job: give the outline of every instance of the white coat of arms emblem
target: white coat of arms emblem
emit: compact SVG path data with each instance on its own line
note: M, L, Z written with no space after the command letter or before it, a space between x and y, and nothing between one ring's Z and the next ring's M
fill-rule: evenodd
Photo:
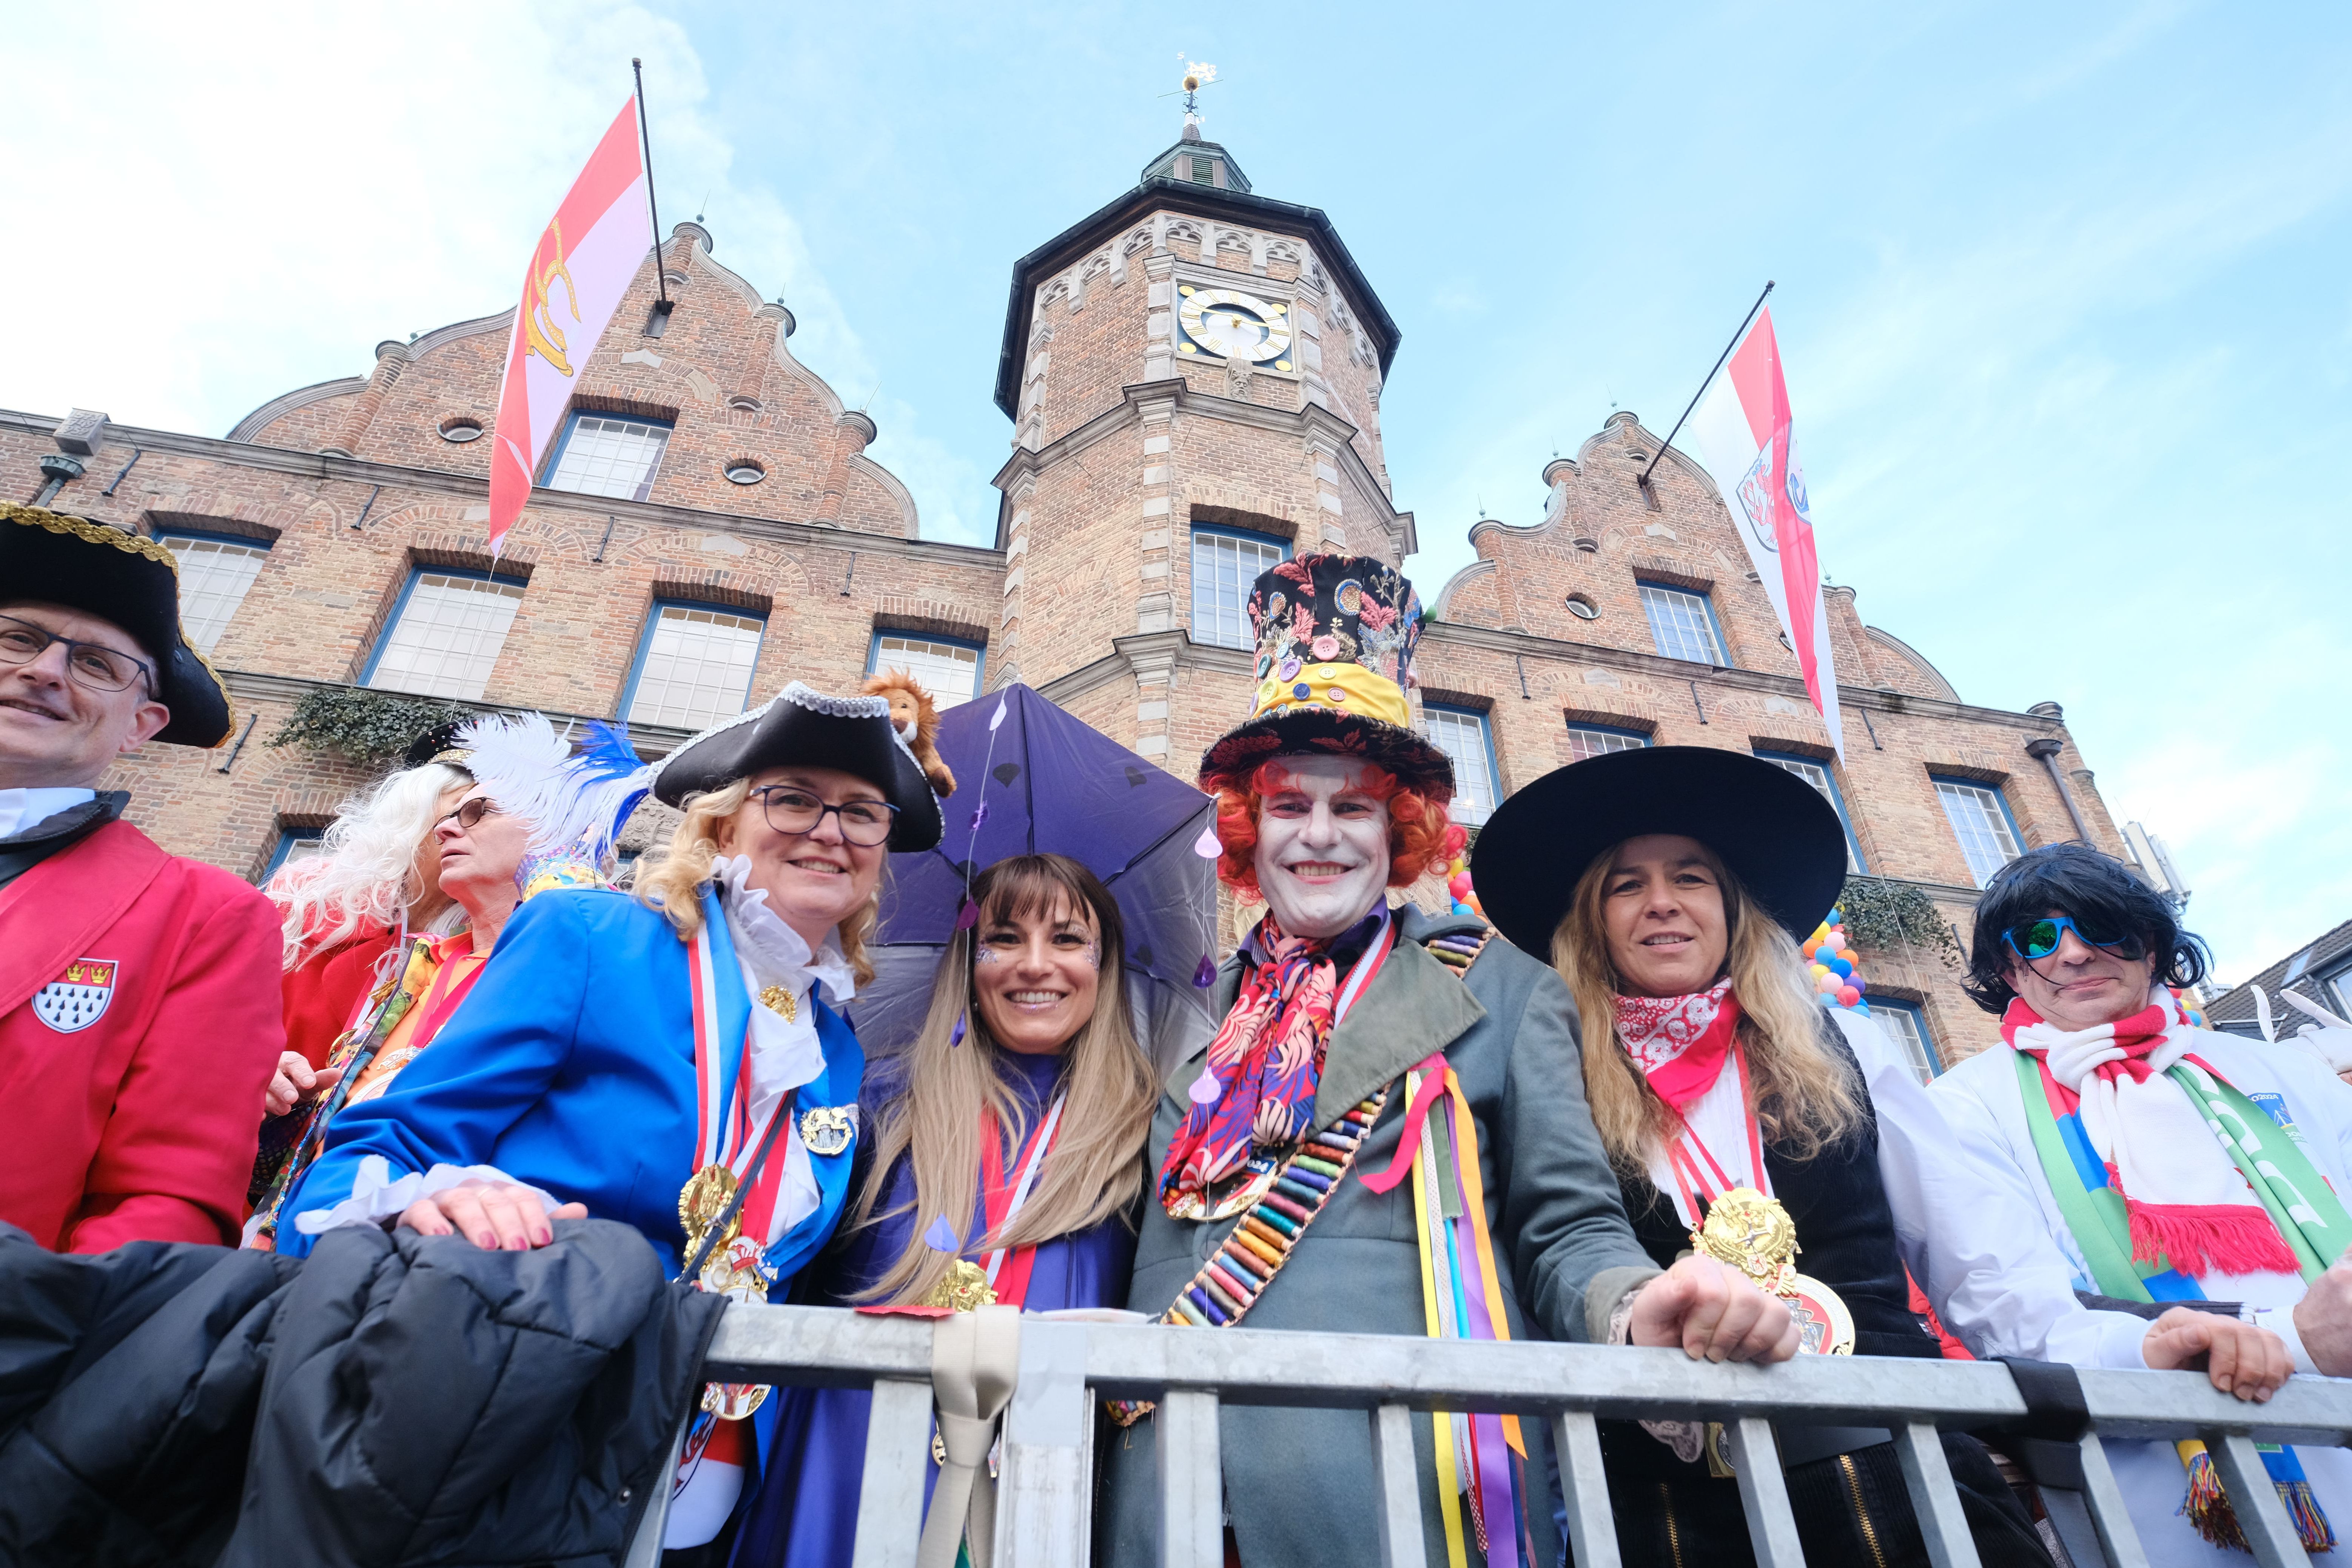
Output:
M69 963L58 979L42 987L30 1001L36 1016L45 1024L58 1032L76 1032L96 1023L107 1009L114 994L118 962L84 957Z

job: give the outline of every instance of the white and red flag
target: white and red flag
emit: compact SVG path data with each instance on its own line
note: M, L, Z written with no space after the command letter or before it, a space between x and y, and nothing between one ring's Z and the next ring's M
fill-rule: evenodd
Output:
M489 538L493 558L527 502L541 459L567 407L582 371L654 243L633 97L625 104L542 234L530 259L512 333L496 419L489 490Z
M1843 734L1824 595L1801 466L1796 455L1790 406L1769 310L1763 310L1692 416L1691 427L1701 458L1726 500L1744 545L1790 639L1809 694L1826 724L1830 742L1843 761Z

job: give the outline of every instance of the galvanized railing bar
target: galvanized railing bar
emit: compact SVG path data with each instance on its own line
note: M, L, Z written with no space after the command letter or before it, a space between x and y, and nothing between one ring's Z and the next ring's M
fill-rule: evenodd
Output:
M2309 1560L2301 1544L2297 1531L2252 1438L2241 1434L2213 1433L2206 1437L2208 1449L2218 1468L2242 1529L2260 1568L2308 1568Z
M910 1568L916 1560L925 1506L925 1481L933 1463L930 1451L933 1401L929 1373L927 1347L922 1380L886 1378L874 1382L853 1557L853 1568ZM921 1324L928 1342L929 1324Z
M1695 1362L1675 1351L1519 1342L1504 1343L1229 1329L1205 1333L1150 1324L1087 1324L1086 1381L1106 1398L1152 1398L1167 1388L1215 1389L1225 1404L1370 1409L1392 1402L1417 1410L1473 1408L1544 1416L1582 1408L1605 1418L1696 1416L1724 1421L1759 1412L1783 1423L1875 1426L1926 1418L1949 1429L2021 1416L2024 1406L2005 1370L1990 1364L1875 1357L1804 1357L1772 1368ZM836 1309L730 1305L705 1363L709 1379L859 1387L880 1376L928 1377L930 1326L926 1320L857 1314ZM2242 1432L2263 1440L2340 1446L2352 1426L2352 1388L2330 1380L2294 1378L2266 1404L2242 1403L2211 1388L2202 1374L2090 1370L2079 1373L2088 1406L2109 1438Z
M1378 1484L1376 1511L1380 1531L1382 1568L1426 1568L1418 1466L1414 1450L1413 1413L1402 1405L1390 1405L1376 1409L1370 1416Z
M1620 1568L1621 1560L1595 1419L1589 1412L1570 1412L1554 1418L1552 1429L1574 1562L1581 1568Z
M2148 1561L2098 1432L2084 1433L2079 1442L2083 1485L2081 1495L2089 1510L2109 1568L2149 1568Z
M1725 1425L1725 1432L1759 1568L1801 1568L1804 1562L1770 1420L1752 1415Z
M1937 1430L1931 1423L1913 1422L1896 1429L1894 1442L1933 1568L1980 1568L1980 1561L1961 1507Z
M1154 1417L1157 1426L1154 1436L1161 1500L1161 1568L1223 1568L1223 1480L1217 1395L1199 1391L1170 1391L1160 1401Z
M711 1382L733 1381L808 1386L865 1387L881 1376L929 1380L931 1373L932 1319L860 1313L842 1309L730 1303L706 1352L705 1377Z

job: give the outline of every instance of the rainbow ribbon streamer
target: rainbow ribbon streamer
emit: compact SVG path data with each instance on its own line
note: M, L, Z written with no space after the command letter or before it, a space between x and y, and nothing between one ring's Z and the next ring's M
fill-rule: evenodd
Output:
M1412 1175L1427 1333L1431 1337L1507 1342L1510 1337L1488 1226L1475 1129L1458 1079L1439 1054L1406 1075L1409 1115L1425 1117L1425 1131L1412 1154ZM1434 1458L1449 1568L1468 1568L1462 1500L1467 1499L1471 1531L1491 1568L1515 1568L1536 1560L1517 1501L1525 1485L1526 1447L1517 1416L1441 1412L1433 1415Z

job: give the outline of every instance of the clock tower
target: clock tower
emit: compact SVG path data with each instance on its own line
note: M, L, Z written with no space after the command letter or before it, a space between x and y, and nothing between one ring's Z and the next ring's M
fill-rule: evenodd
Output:
M1287 554L1332 550L1398 562L1415 548L1412 516L1392 505L1382 450L1378 404L1401 334L1322 211L1255 195L1234 156L1188 120L1182 138L1144 168L1139 184L1015 263L994 395L1013 424L1013 455L993 481L1002 493L997 544L1007 552L1002 616L990 641L992 684L1023 679L1145 756L1189 780L1201 749L1244 712L1253 685L1249 627L1237 612L1254 576Z

